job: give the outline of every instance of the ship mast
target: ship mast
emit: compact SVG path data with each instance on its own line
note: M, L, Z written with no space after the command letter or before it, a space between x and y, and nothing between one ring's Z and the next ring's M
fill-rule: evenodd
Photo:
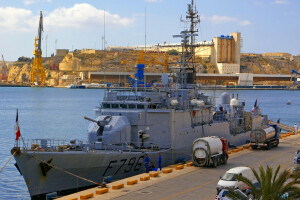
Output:
M198 31L198 28L196 31L196 27L200 22L200 16L198 15L198 11L196 10L196 6L194 6L194 0L192 0L190 5L189 3L188 5L188 9L186 14L186 18L185 20L181 19L181 21L185 23L188 27L189 24L189 29L185 29L184 31L181 31L180 35L175 35L172 37L178 37L182 38L181 43L182 50L181 55L181 65L179 74L178 83L181 84L181 88L191 88L191 86L196 84L196 76L195 55L195 49L198 45L195 44L195 37L199 35L195 33L199 32Z

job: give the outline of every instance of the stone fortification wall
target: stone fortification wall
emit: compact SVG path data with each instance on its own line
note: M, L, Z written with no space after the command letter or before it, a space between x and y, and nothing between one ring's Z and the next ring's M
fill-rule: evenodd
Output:
M80 67L81 63L81 60L78 58L74 57L74 54L70 52L70 53L67 54L64 58L59 64L59 70L62 71L68 72L69 71L77 71L78 67Z

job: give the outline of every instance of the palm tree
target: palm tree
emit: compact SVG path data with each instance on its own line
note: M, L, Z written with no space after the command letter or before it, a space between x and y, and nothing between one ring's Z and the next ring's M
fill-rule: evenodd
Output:
M248 185L253 195L253 199L258 200L281 200L284 194L288 193L288 199L293 199L300 198L300 190L299 186L300 182L300 173L291 174L288 170L283 170L279 175L280 166L278 166L274 173L273 169L267 165L266 171L260 164L259 169L260 174L258 174L256 170L252 168L253 173L259 185L259 188L255 187L252 181L241 175L236 175L235 178L240 181ZM239 199L236 193L230 188L228 197L235 199Z

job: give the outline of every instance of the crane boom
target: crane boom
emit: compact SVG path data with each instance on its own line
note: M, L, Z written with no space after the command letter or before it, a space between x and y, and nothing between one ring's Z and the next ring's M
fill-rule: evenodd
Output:
M8 70L8 68L4 59L3 53L2 55L2 59L4 71L7 72Z
M42 37L43 25L43 18L42 11L40 11L40 18L38 32L38 46L37 50L40 50L41 52L41 41Z
M4 57L2 54L2 58L3 66L1 72L1 80L2 82L6 82L8 78L8 68L4 59Z

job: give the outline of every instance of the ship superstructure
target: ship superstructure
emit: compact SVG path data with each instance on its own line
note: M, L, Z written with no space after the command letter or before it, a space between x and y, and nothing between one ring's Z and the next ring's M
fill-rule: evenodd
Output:
M28 146L22 148L20 144L11 150L15 155L16 165L23 176L28 187L30 194L33 198L39 197L51 192L67 192L73 190L78 190L96 185L105 177L110 177L115 180L145 172L142 162L147 154L152 162L157 166L158 154L162 155L162 167L179 162L183 162L191 159L191 146L196 138L208 136L217 136L225 138L233 145L244 144L249 138L250 131L265 124L268 116L262 116L259 109L255 109L253 113L244 111L245 102L239 100L237 96L232 97L227 93L222 94L221 106L215 107L214 98L202 94L197 88L195 77L194 52L196 31L194 26L200 22L193 0L188 6L187 19L190 24L189 28L176 37L182 38L182 57L180 65L174 69L174 77L163 74L162 78L163 88L141 88L135 87L130 90L107 90L99 109L99 116L94 119L84 117L91 122L89 127L87 144L73 140L63 144L55 145L55 141L44 139L35 140Z

